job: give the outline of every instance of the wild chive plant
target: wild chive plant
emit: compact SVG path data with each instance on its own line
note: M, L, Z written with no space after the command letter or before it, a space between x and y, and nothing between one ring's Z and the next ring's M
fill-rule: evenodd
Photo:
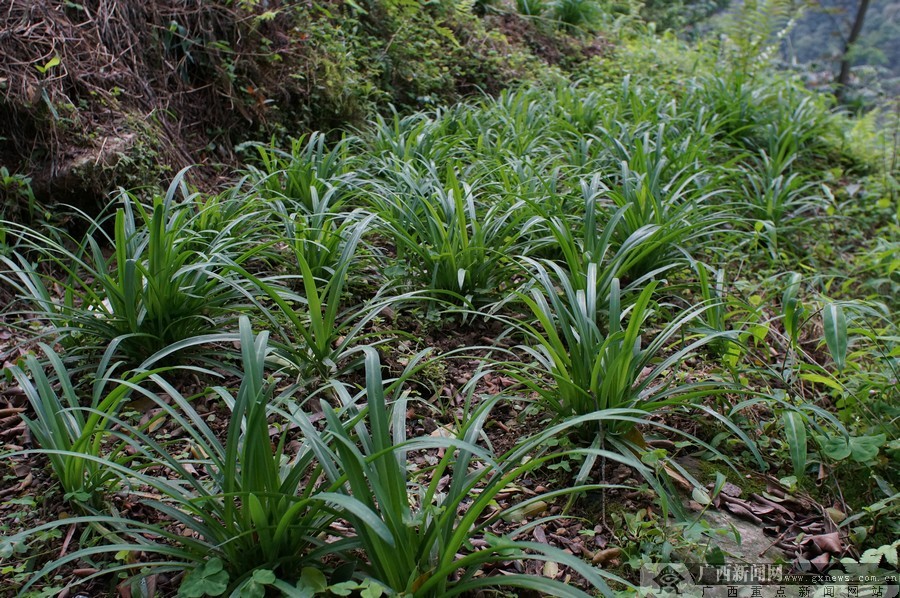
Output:
M663 508L677 508L665 473L677 472L694 485L673 459L646 445L643 434L678 435L661 411L693 409L733 431L759 459L752 443L710 407L710 397L726 408L747 378L790 389L791 399L756 395L728 415L763 402L784 415L786 450L798 472L806 470L808 439L839 456L851 448L853 430L817 426L819 398L835 404L842 420L892 440L890 399L896 396L896 334L889 308L864 316L845 300L857 281L891 286L893 254L885 244L869 279L830 285L836 299L823 314L802 310L794 289L782 299L784 336L764 302L725 295L723 262L698 265L700 305L683 307L653 302L663 283L655 281L685 254L710 255L712 235L737 243L722 214L749 215L780 233L814 225L815 186L795 195L765 192L777 178L804 187L822 179L809 170L834 148L818 103L759 74L753 79L726 75L727 81L678 82L678 95L625 82L617 89L590 90L573 86L505 92L497 99L378 122L374 131L329 151L320 135L298 141L289 153L266 148L249 185L205 200L194 195L158 220L153 207L123 209L126 260L107 253L100 225L92 230L96 244L35 234L4 225L22 252L4 248L21 295L46 308L39 320L53 323L67 348L112 337L109 364L132 335L109 325L128 311L126 302L112 303L121 261L143 276L171 277L172 270L150 267L149 246L160 247L182 268L178 290L213 301L200 312L211 327L231 327L233 312L251 303L276 338L268 348L242 324L242 340L227 332L138 348L130 362L155 351L151 364L181 348L212 340L253 346L240 392L216 390L224 406L206 414L176 381L154 376L157 389L136 377L106 381L98 403L85 382L66 388L54 362L81 357L68 350L40 365L26 359L17 375L36 414L28 423L43 448L73 502L97 487L97 499L80 507L93 515L47 524L31 534L83 523L100 543L68 552L61 562L124 552L108 571L187 571L181 594L198 595L207 589L251 596L272 588L302 593L314 570L324 585L341 580L423 596L473 592L493 584L580 595L548 579L483 575L497 561L559 557L544 547L517 542L533 529L525 523L502 539L489 535L501 511L492 504L520 476L560 456L544 452L557 436L573 436L587 448L575 483L594 475L597 458L613 459L638 471L659 495ZM500 456L486 447L486 423L504 397L476 401L468 394L447 438L405 438L407 405L398 382L372 382L366 392L337 377L364 359L363 343L389 349L378 311L395 300L388 289L366 303L347 292L346 278L357 264L355 247L370 240L377 251L404 259L433 296L480 299L510 280L504 254L523 255L534 279L522 294L529 321L506 320L524 339L532 364L507 366L559 421ZM160 525L101 514L103 491L117 482L161 497L147 509ZM696 381L679 364L692 348L723 352L735 386ZM262 369L265 362L305 379L330 380L311 395L326 405L310 416L299 383L276 397ZM139 427L104 400L120 388L148 397L161 414ZM29 244L57 257L57 269L76 271L90 291L70 292L30 263ZM234 296L221 311L204 285L190 285L186 274L203 270ZM80 381L99 368L83 358L67 372ZM206 419L233 408L227 432ZM573 486L525 501L548 500L582 489ZM721 459L715 449L686 434L687 443ZM351 210L364 202L379 213L372 218ZM424 465L416 453L445 451ZM825 324L824 341L806 317ZM774 361L766 340L782 346ZM831 352L836 368L826 368L825 348ZM371 379L380 366L370 354ZM216 370L236 369L227 359ZM568 556L558 562L582 567Z
M146 208L127 193L122 193L123 206L116 211L113 237L106 237L101 222L93 221L83 240L56 241L30 229L21 229L22 248L44 260L44 268L36 268L24 254L0 258L8 271L4 276L18 290L20 297L36 318L48 321L62 344L76 351L92 351L116 341L121 354L135 365L175 342L214 331L230 318L242 303L237 280L225 280L224 263L245 263L261 250L253 236L235 237L229 231L203 236L194 229L192 199L182 182L184 169L173 179L165 198L155 198L152 207ZM175 200L179 191L185 194L183 204ZM104 244L114 248L112 255L104 250Z
M531 17L539 17L544 12L546 8L544 0L516 0L516 7L520 15Z
M256 192L264 196L267 201L280 200L299 205L307 210L313 210L317 199L312 193L324 194L334 187L346 189L346 184L352 177L350 148L357 140L352 137L346 137L329 149L322 133L317 132L310 135L308 139L304 136L293 140L290 152L285 152L274 147L253 143L259 153L261 168L252 166L248 168ZM330 201L333 205L341 202L344 198L339 196Z
M109 568L106 572L124 570L139 577L165 571L189 571L182 584L185 589L200 582L209 562L217 565L216 578L222 592L242 587L257 569L273 572L286 582L295 582L305 564L316 566L324 555L339 549L320 540L335 518L333 505L338 504L349 512L357 510L354 499L343 494L328 494L329 484L317 484L321 471L308 441L302 439L295 448L288 449L286 432L272 443L269 420L273 386L266 381L267 332L254 336L247 318L240 319L240 337L243 372L241 384L236 396L220 386L212 390L231 412L224 438L208 423L209 414L199 411L194 397L186 397L156 372L148 376L160 390L153 392L144 383L139 391L160 410L154 421L163 421L184 431L181 439L156 438L145 426L142 430L118 419L116 435L137 449L142 459L140 468L129 469L124 463L98 459L98 469L106 475L114 474L150 489L157 498L142 501L144 508L154 511L162 523L130 520L125 517L95 514L47 524L8 540L14 543L25 542L30 535L61 525L86 524L98 531L106 543L81 548L47 563L28 584L69 562L102 554L138 552L150 557L146 562L127 559L126 563Z
M23 418L37 445L35 453L46 454L53 472L63 489L65 499L79 508L99 508L122 476L121 472L104 466L105 460L126 468L138 461L140 457L128 452L128 443L116 441L112 431L119 411L132 394L133 387L158 370L134 374L120 381L114 377L117 366L112 360L118 341L113 341L100 360L89 392L77 387L72 374L55 350L41 342L40 347L47 361L43 364L34 353L26 355L22 369L18 365L9 366L9 372L24 393L34 414Z
M558 562L570 567L604 595L612 594L604 578L622 581L546 544L515 539L532 527L526 524L503 538L489 534L490 525L525 504L569 493L571 489L531 498L506 510L493 509L497 496L522 475L557 456L545 454L548 437L546 433L525 440L499 459L478 445L484 425L501 396L496 396L480 404L449 438L406 438L407 403L401 389L403 378L384 385L377 351L365 346L366 390L356 395L344 384L334 383L342 404L340 412L323 403L328 435L318 433L306 417L296 420L311 442L328 480L366 507L361 510L345 510L340 514L351 523L353 534L345 539L345 559L363 553L367 561L358 563L363 576L369 576L397 594L421 597L453 596L491 587L526 587L557 596L587 596L584 592L558 581L526 575L478 576L484 565L503 561L533 559ZM408 456L419 451L441 449L437 464L416 472ZM476 538L488 541L484 548L473 548L469 542Z
M260 236L259 227L267 220L266 206L248 187L248 177L244 176L235 182L225 190L217 194L183 193L181 204L190 205L193 209L189 221L190 228L195 234L196 249L200 251L209 247L222 243L224 239L257 240ZM264 243L260 249L266 249Z
M254 336L247 318L240 319L243 378L236 396L222 387L213 389L231 413L224 440L209 424L209 414L199 412L193 397L186 397L157 373L145 374L160 390L152 393L146 384L133 387L161 410L151 421L164 421L185 431L181 438L162 440L150 433L151 424L138 428L118 419L112 433L139 451L141 466L130 470L128 463L96 458L98 469L149 489L156 498L143 501L143 507L157 512L163 523L130 520L123 516L93 514L49 523L3 540L13 546L27 543L30 537L63 525L83 524L95 529L104 542L74 550L44 565L26 586L68 563L105 554L143 553L143 559L110 566L103 573L131 572L137 580L155 573L188 571L181 583L186 595L211 582L219 592L238 592L256 578L288 591L304 584L305 566L318 567L329 555L355 563L362 548L369 561L357 564L361 577L372 577L379 585L415 596L450 596L488 587L530 587L552 595L582 598L589 595L560 581L517 575L490 577L477 575L486 564L529 559L552 561L570 567L604 595L611 595L606 580L624 581L550 545L516 539L546 518L522 526L502 538L490 534L490 525L520 508L575 491L568 488L532 497L503 511L494 508L496 497L523 474L566 454L546 454L549 438L565 430L565 423L527 439L499 459L477 445L497 396L476 407L451 438L405 439L407 404L400 389L403 379L383 385L376 351L365 347L366 391L357 395L341 382L332 383L340 404L336 410L323 401L326 426L320 432L291 393L273 397L273 384L266 381L267 333ZM444 450L435 466L414 473L406 456L418 450ZM274 445L271 438L270 415L277 413L289 424ZM303 432L289 448L287 430L294 424ZM351 523L350 533L330 527L337 517ZM609 458L641 468L634 457L609 454ZM488 542L480 549L469 545L473 537ZM324 534L343 535L340 540L325 542ZM390 405L385 398L397 392L401 396ZM441 487L446 475L450 485Z
M649 242L656 246L653 252L631 265L629 276L641 276L655 269L672 264L690 251L692 241L705 237L723 220L715 211L712 201L722 190L709 190L710 174L689 163L681 170L673 170L662 149L666 147L665 126L661 124L653 141L647 132L634 147L627 160L621 160L619 176L610 178L610 186L605 185L597 174L591 182L591 191L600 194L612 209L629 208L624 212L622 223L614 235L620 243L648 224L657 228Z
M588 30L596 26L599 19L602 15L602 10L597 0L554 0L551 5L551 16L567 29L571 31L584 30Z
M550 384L536 377L529 368L511 367L511 373L530 390L537 394L540 405L561 418L620 408L640 410L649 414L668 405L690 404L698 399L721 391L721 384L713 380L684 383L675 382L672 370L696 349L729 332L718 332L701 336L673 351L668 343L687 326L698 320L708 306L703 305L685 310L666 323L648 342L643 340L647 322L656 311L651 297L659 283L649 281L631 305L623 305L618 279L613 279L607 298L598 296L598 285L587 284L583 289L575 287L564 270L554 264L529 260L536 282L529 294L521 293L520 297L537 320L537 325L513 321L511 325L535 345L521 347L534 359L538 371L550 376ZM599 325L597 316L600 301L606 302L607 329ZM618 435L628 430L629 425L616 424L607 431ZM627 325L622 322L627 315Z
M301 443L294 452L286 449L286 433L273 445L270 434L269 417L272 387L266 382L267 332L253 337L248 318L242 318L240 324L243 377L236 397L221 387L214 390L232 412L224 443L183 396L159 378L160 386L175 400L164 411L189 433L191 453L201 457L194 468L202 468L210 478L211 485L186 469L177 455L159 444L159 463L177 473L190 492L187 496L172 496L173 485L161 483L157 486L166 500L154 504L162 513L198 532L199 538L183 541L184 549L195 563L214 557L221 558L229 575L229 586L238 586L258 568L270 569L289 579L298 573L303 564L314 562L314 550L320 545L316 536L327 528L334 517L315 494L320 490L315 483L318 467L308 445Z
M571 126L571 132L576 133L576 137L588 135L595 132L607 113L606 98L601 92L588 89L575 84L558 84L553 91L553 101L552 108L555 125L562 123Z
M549 120L547 94L544 90L533 89L517 91L504 90L491 102L483 121L482 128L484 141L478 141L479 146L483 145L490 148L490 155L504 155L518 157L530 156L535 159L541 159L548 153L555 141L551 136L546 135Z
M742 177L742 196L744 200L740 205L748 217L758 221L757 231L763 235L773 259L777 259L780 248L784 246L780 239L803 227L804 222L809 215L824 209L828 205L825 197L821 194L819 185L804 179L803 175L790 169L793 156L783 161L773 160L766 152L761 150L758 159L741 167Z
M695 261L694 266L698 278L697 283L702 299L708 307L698 320L700 324L697 329L704 332L722 333L729 330L728 323L729 316L725 285L725 273L722 269L712 272L716 276L712 281L706 265ZM720 358L724 357L733 345L727 337L719 337L709 343L708 350L714 355Z
M416 276L423 280L425 288L438 298L477 301L489 296L502 283L509 268L508 251L516 242L528 213L524 202L501 199L483 208L476 199L477 188L460 181L457 176L455 164L450 164L442 178L432 166L421 178L406 170L407 187L397 190L376 184L368 198L383 223L386 236L395 244L398 259L409 264Z
M762 149L776 162L792 157L804 164L809 164L840 145L838 129L835 125L835 116L831 113L823 96L769 73L750 79L737 72L732 71L725 75L703 77L694 81L685 108L695 113L703 110L715 124L714 134L725 143L722 155L739 155L746 152L756 156Z
M361 237L374 219L374 215L369 215L348 228L339 254L330 272L323 272L324 278L316 278L304 254L305 248L298 248L293 254L297 267L297 273L286 276L258 277L236 264L230 268L252 283L254 294L264 297L264 302L251 295L247 298L256 304L257 311L268 323L277 338L272 344L272 356L278 363L289 368L303 380L315 378L328 379L353 367L356 361L349 358L353 348L372 334L365 327L387 306L400 297L384 297L380 294L362 305L344 306L344 291ZM286 284L299 278L302 292L296 292Z
M283 238L296 261L298 256L302 256L314 277L320 279L326 279L333 275L340 262L343 248L348 239L358 237L355 231L365 232L356 225L365 215L358 211L343 214L333 203L338 192L336 188L330 188L320 196L316 188L310 188L309 207L296 209L290 202L275 202L273 208L282 220L284 234ZM292 264L286 266L291 269Z
M378 115L372 124L372 132L366 139L367 150L375 157L375 163L389 169L397 162L412 164L442 163L451 156L452 143L448 142L449 131L440 132L439 127L443 126L430 114L422 113L401 117L395 112L390 121Z
M638 228L626 236L620 230L630 228L623 221L631 206L622 206L606 218L604 212L598 208L598 202L603 192L598 179L594 178L591 182L581 181L584 206L584 214L574 222L557 206L552 206L553 214L537 202L529 204L537 215L529 223L529 236L522 249L533 255L547 256L554 253L557 261L565 267L574 286L579 289L585 288L588 283L586 278L591 264L596 270L595 280L592 284L598 284L597 293L603 303L607 296L613 278L620 278L660 252L658 232L659 227L651 223ZM630 286L640 285L645 278L651 278L671 268L674 264L664 264L633 281ZM613 242L614 236L624 237L618 244Z
M521 293L520 297L537 321L535 325L525 322L510 322L510 326L534 344L519 347L534 361L531 365L507 364L505 370L536 397L537 404L554 415L557 420L570 421L569 431L594 448L605 449L610 446L622 457L646 454L647 444L637 425L643 424L681 436L728 461L719 451L696 438L651 418L654 413L673 407L688 407L716 420L743 441L761 465L762 459L753 441L726 417L702 403L703 399L725 392L728 386L716 380L681 382L673 371L694 351L729 332L703 334L673 350L669 342L699 317L708 306L692 307L674 316L647 342L643 338L648 322L656 310L651 298L659 282L650 281L630 305L623 305L618 278L613 279L606 298L597 297L598 285L592 283L596 274L596 263L589 271L589 284L578 290L559 265L530 260L536 283L529 295ZM636 468L654 489L663 509L681 512L669 479L673 472L696 488L701 486L674 461L662 459L656 469ZM605 329L598 323L599 300L607 301L605 313L608 325ZM595 459L589 456L578 476L579 483L588 476Z

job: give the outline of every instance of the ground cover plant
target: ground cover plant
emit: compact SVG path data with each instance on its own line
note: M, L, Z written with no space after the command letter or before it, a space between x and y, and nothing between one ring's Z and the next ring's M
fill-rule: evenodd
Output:
M129 596L449 596L491 591L566 596L633 594L641 564L670 560L717 563L749 557L721 539L733 529L710 518L714 511L758 524L778 511L771 543L787 567L815 559L824 569L866 559L889 565L898 527L898 289L896 145L888 144L889 129L863 126L799 83L768 68L753 40L735 38L722 48L690 47L636 28L622 34L614 57L600 53L582 65L583 80L531 85L411 113L374 116L367 126L246 145L246 164L223 192L197 191L177 173L164 194L118 193L103 216L77 217L71 227L0 222L0 294L9 305L0 313L0 443L0 593L27 597L79 592ZM607 14L594 2L517 2L534 26L584 37L603 23L629 23L638 13ZM674 46L693 56L653 74L654 53ZM382 17L424 19L417 4L397 2ZM462 7L486 17L514 4L483 2ZM377 11L367 2L348 7L356 19Z
M165 196L154 198L152 206L145 206L124 191L112 220L113 235L106 234L103 222L90 219L83 239L56 239L29 229L22 230L20 247L27 252L3 257L7 272L3 275L30 303L29 312L47 320L53 330L54 340L68 346L72 352L101 348L115 341L123 355L135 365L168 346L217 327L240 307L242 296L226 278L225 264L240 264L266 248L242 222L255 216L245 213L218 229L197 230L203 215L184 186L181 172L172 182ZM55 271L50 277L36 264L51 265ZM63 293L54 294L53 285L65 285Z

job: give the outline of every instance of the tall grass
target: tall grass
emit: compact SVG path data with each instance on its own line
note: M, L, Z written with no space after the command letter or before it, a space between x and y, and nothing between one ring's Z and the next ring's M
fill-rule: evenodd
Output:
M351 357L354 347L372 336L379 336L384 343L389 333L366 330L367 326L385 308L404 297L379 294L362 304L344 305L344 293L361 237L375 216L369 215L349 226L346 230L333 265L319 277L315 276L304 254L306 248L294 246L292 251L297 267L297 274L259 277L235 263L229 267L252 284L254 294L248 294L248 299L255 304L258 315L266 321L278 339L273 342L273 357L279 364L290 368L302 381L316 378L327 379L353 368L359 362ZM293 290L291 283L299 282L300 292Z
M90 221L83 239L2 224L14 246L2 249L3 280L15 289L44 343L8 370L29 403L25 423L50 466L80 516L16 533L0 550L16 549L70 523L86 527L85 542L38 568L38 577L82 559L139 580L172 572L182 594L223 593L350 591L349 586L422 597L473 594L492 588L526 588L562 597L587 595L567 582L513 572L505 563L535 560L562 565L603 595L624 581L528 535L559 518L550 515L495 530L523 508L607 485L584 485L600 460L623 465L643 478L664 512L684 516L672 479L706 497L704 486L668 453L647 444L659 432L724 463L741 451L747 466L766 466L754 439L735 422L749 406L769 405L785 430L781 459L803 474L810 462L809 439L824 447L826 433L862 426L860 398L887 391L897 372L889 308L861 307L837 297L854 292L854 283L821 282L832 296L820 315L801 301L799 274L774 291L777 262L810 249L827 205L821 166L841 142L826 104L747 65L748 70L649 89L630 80L595 89L570 84L502 92L498 97L417 114L376 118L369 128L330 147L320 133L294 140L289 151L258 144L259 159L231 191L207 197L189 191L180 172L164 196L145 203L124 192L111 219ZM416 437L411 382L453 392L460 376L425 365L428 338L391 328L421 329L411 298L456 302L457 310L499 320L517 345L501 368L509 397L487 380L488 358L480 357L464 396L444 411L447 435ZM522 431L505 453L492 450L492 419L525 394L543 429ZM583 461L574 481L509 505L501 499L522 479L561 461ZM182 374L159 367L190 349L203 377L237 376L240 386L188 391ZM113 509L106 497L114 491L140 492L146 521ZM887 242L872 257L870 283L890 287L893 272ZM151 403L153 412L141 425L123 408L134 396ZM678 429L670 415L704 418L702 439ZM780 390L838 405L839 418L815 403L785 399ZM458 339L491 335L464 320ZM590 3L546 2L546 10L581 10ZM458 331L432 337L447 353ZM781 314L775 316L764 298L781 293Z
M185 432L183 440L169 440L115 419L117 430L108 434L141 449L139 467L106 458L94 458L91 465L105 475L117 475L151 490L152 499L142 501L163 523L131 520L122 515L93 514L63 522L93 526L105 542L81 548L47 563L31 582L53 570L77 559L123 551L151 555L159 560L142 563L129 562L111 569L128 571L139 576L168 571L203 571L204 564L216 559L224 572L218 577L226 589L238 589L260 568L275 571L288 581L295 580L304 564L313 563L331 548L321 551L323 542L316 537L327 530L336 515L320 496L329 489L315 484L321 471L307 443L288 451L286 433L272 443L268 420L273 388L266 382L267 332L254 336L245 317L239 322L243 376L236 396L220 386L212 390L229 410L228 426L223 438L208 422L208 414L199 412L192 397L186 397L157 373L146 376L158 390L142 389L142 394L160 410L153 420L166 420ZM57 522L26 532L23 537L62 523ZM349 505L353 499L337 496L331 499ZM183 535L174 530L176 526L189 531Z
M385 236L393 242L400 263L405 263L426 290L434 292L437 298L459 297L468 301L489 296L503 282L511 264L508 257L528 215L524 202L495 196L495 202L485 207L476 197L479 187L463 183L457 175L458 164L450 164L442 177L433 166L425 167L425 174L417 176L409 169L401 167L403 186L393 189L380 184L368 195L372 208L380 214Z
M256 192L260 194L268 201L279 200L298 205L307 210L313 210L319 198L331 189L346 188L346 183L353 178L351 154L350 148L357 142L354 137L346 137L329 149L323 134L318 132L292 140L290 151L283 151L272 145L253 144L259 155L259 166L248 166L249 176Z
M238 281L227 276L225 263L245 263L267 246L252 234L234 235L231 225L222 231L196 231L193 201L197 194L190 194L183 183L184 170L174 178L165 197L156 199L147 208L126 192L121 195L122 206L116 210L113 237L107 237L101 221L92 221L83 239L55 240L33 230L21 229L21 252L0 258L8 271L3 277L12 284L34 315L50 324L59 341L72 350L101 351L114 340L121 353L136 365L151 355L179 341L216 330L234 317L234 312L243 305ZM43 265L36 267L30 256L39 255ZM110 254L105 247L114 247Z
M485 424L500 396L481 403L448 439L406 437L407 402L402 392L389 404L387 395L400 392L398 381L385 386L380 375L381 365L375 350L365 347L366 390L355 397L345 385L336 386L347 416L343 420L329 405L323 405L328 428L335 436L332 444L324 443L307 421L302 427L310 438L316 438L316 452L329 479L365 505L365 512L345 512L355 531L350 546L367 554L367 563L361 563L362 571L396 593L420 597L458 595L490 587L527 587L558 596L585 596L584 592L558 581L516 574L493 577L478 575L485 564L511 560L534 559L557 562L571 567L604 594L612 594L603 577L612 577L549 545L514 539L532 526L516 530L505 537L495 538L489 533L490 525L509 512L491 508L497 496L517 478L552 458L542 454L539 448L546 439L542 434L524 441L510 454L499 459L478 445ZM440 448L439 462L427 470L416 472L409 455ZM485 548L472 548L470 542L476 538L488 540ZM529 503L549 497L528 498ZM365 407L353 408L365 399ZM531 461L520 458L531 454Z
M121 472L103 466L102 460L111 461L124 468L140 463L141 457L128 449L135 448L126 442L117 442L113 433L121 407L131 396L135 385L161 370L153 370L131 375L122 380L114 378L118 365L111 360L117 349L115 340L100 359L88 394L76 386L71 372L54 349L41 342L40 348L46 358L46 366L33 354L26 355L23 367L13 365L8 370L26 396L34 415L23 418L37 445L37 452L46 455L53 471L64 492L64 498L79 508L100 508L121 479Z
M538 324L520 323L512 324L536 345L523 347L554 383L549 388L527 373L515 373L520 380L540 397L541 404L562 418L616 408L639 408L651 413L667 404L672 396L684 392L684 401L703 394L717 385L708 383L694 383L670 388L668 383L659 384L670 369L699 347L711 341L716 335L702 336L662 358L661 353L684 326L699 318L706 307L702 306L685 311L670 321L645 345L641 335L654 312L652 297L659 283L648 282L631 304L623 304L619 279L613 277L607 289L598 285L596 264L589 267L584 288L573 285L570 276L558 265L528 260L536 282L529 294L520 295ZM598 294L599 290L607 291L605 297Z

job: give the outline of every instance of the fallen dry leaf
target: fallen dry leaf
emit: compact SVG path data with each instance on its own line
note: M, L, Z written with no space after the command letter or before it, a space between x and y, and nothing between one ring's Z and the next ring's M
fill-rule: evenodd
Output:
M829 553L838 554L842 552L842 544L839 532L835 532L816 536L811 536L807 539L812 542L820 551Z
M595 552L593 558L591 559L593 564L601 566L606 564L611 560L620 556L621 550L616 547L612 547Z

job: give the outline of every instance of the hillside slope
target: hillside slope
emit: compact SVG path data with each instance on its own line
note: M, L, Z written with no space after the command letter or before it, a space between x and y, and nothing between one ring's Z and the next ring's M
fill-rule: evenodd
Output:
M90 211L105 203L107 193L119 185L129 188L151 184L187 164L236 165L235 146L241 142L360 125L377 110L419 108L450 102L469 94L494 93L511 84L551 78L585 55L601 52L604 46L587 36L574 37L546 23L522 17L512 6L499 5L486 12L480 3L395 0L362 0L355 2L148 1L111 3L95 0L81 2L13 0L0 16L0 133L0 162L9 173L31 178L38 203L70 203ZM22 209L7 184L2 199L6 211ZM216 170L195 169L192 176L213 180Z

